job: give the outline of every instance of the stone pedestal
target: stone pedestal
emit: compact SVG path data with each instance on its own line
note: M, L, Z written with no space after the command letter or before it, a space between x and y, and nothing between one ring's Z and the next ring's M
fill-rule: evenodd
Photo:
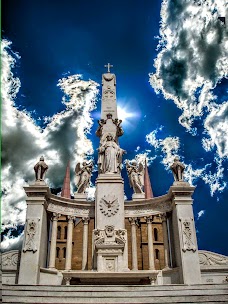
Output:
M32 285L39 284L40 274L40 267L46 267L47 247L47 230L46 198L49 192L49 188L45 184L41 184L35 183L36 184L24 188L27 195L27 212L25 230L25 236L22 248L19 275L18 284Z
M100 174L96 181L96 186L95 209L95 229L104 229L108 225L112 225L116 228L125 229L124 218L124 183L122 177L118 174L106 173L108 174Z
M126 253L127 253L127 229L119 229L117 230L113 228L115 227L110 225L103 229L94 229L93 234L93 240L96 254L97 258L97 272L117 272L128 271L128 261Z
M79 193L75 192L74 195L74 200L81 201L87 201L87 195L84 193Z
M93 232L93 240L95 255L95 266L99 272L107 271L112 272L128 271L127 232L125 229L124 216L124 189L123 180L120 174L105 173L107 174L100 174L96 181L96 188L95 215L95 229Z
M132 200L134 201L145 200L145 193L134 193L132 196Z
M180 283L187 284L197 284L201 283L200 265L199 262L198 249L196 235L192 205L193 201L191 197L195 187L191 186L185 182L175 182L173 186L169 190L172 194L172 201L173 205L172 218L173 234L175 250L176 263L179 268L180 266Z

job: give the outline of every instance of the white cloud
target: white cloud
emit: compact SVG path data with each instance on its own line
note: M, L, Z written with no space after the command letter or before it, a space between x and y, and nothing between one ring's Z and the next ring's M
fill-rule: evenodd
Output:
M90 187L86 189L87 199L90 201L94 201L95 199L95 195L96 187L92 185L90 185Z
M147 165L150 166L157 157L158 156L150 156L149 157L149 152L146 149L144 153L140 153L135 155L134 159L128 160L130 159L125 159L124 162L125 165L127 163L125 162L130 162L130 163L134 161L136 161L138 163L142 163L143 165L145 164L145 160L147 161Z
M3 237L3 241L1 243L1 250L2 252L10 250L14 250L20 248L22 246L24 235L24 230L21 234L16 237L12 237L9 233Z
M184 179L192 185L195 185L198 179L201 178L206 169L207 166L203 168L193 169L192 165L190 164L187 165L185 164L186 167L184 173Z
M140 150L140 146L136 146L138 147L133 151L138 152Z
M199 220L199 218L203 216L205 214L205 210L200 210L197 214L197 220Z
M162 0L160 38L158 48L160 50L154 63L157 72L150 74L150 83L157 93L161 91L166 99L172 99L178 108L182 110L182 114L179 118L179 123L185 127L188 131L192 131L192 125L193 121L203 115L209 116L205 123L209 136L213 137L214 133L207 126L214 118L210 112L216 111L215 104L217 96L213 95L213 90L218 84L222 78L227 77L228 69L228 38L224 24L217 17L225 15L226 0L208 0L188 1L178 0L174 2L170 0ZM227 121L228 113L227 111L221 115L217 113L222 122L216 132L219 136L218 140L211 139L213 144L217 146L218 154L221 156L227 155L223 147L224 141L221 134L227 127ZM210 150L209 142L204 142L204 147ZM173 18L173 16L178 16L178 18ZM193 135L197 133L194 130Z
M203 180L210 188L210 192L212 197L216 192L222 192L226 188L227 184L224 180L224 176L223 159L215 158L216 167L213 174L210 169L213 164L207 164L202 168L193 168L193 166L190 162L189 164L182 162L185 166L184 179L192 185L196 185L199 179ZM146 137L146 141L153 146L154 146L157 151L159 151L162 158L162 162L165 167L167 171L170 171L170 166L173 162L175 155L178 155L178 151L180 147L180 142L178 137L168 137L164 139L158 139L157 136L158 130L156 129L149 133Z
M205 121L204 125L208 135L211 137L209 138L204 138L203 141L203 146L207 152L208 151L211 150L216 144L217 148L218 154L221 158L224 157L228 157L228 102L225 102L217 106L216 103L212 108L211 106L211 111L208 115Z
M71 165L75 166L76 162L93 153L92 143L87 137L93 123L90 113L96 106L96 97L98 92L97 88L98 84L91 80L83 81L80 75L72 75L59 80L58 85L64 93L63 102L66 106L65 110L48 118L48 123L45 129L38 128L30 113L24 111L20 111L16 108L14 100L20 88L20 80L14 76L12 71L16 62L21 57L10 50L10 42L3 39L2 44L2 110L2 189L3 193L2 202L2 223L7 227L13 227L18 224L23 224L25 220L25 212L26 206L23 186L34 181L34 172L33 167L42 154L49 167L47 174L47 181L51 187L61 187L63 182L67 161L71 159ZM10 235L4 240L4 244L11 244ZM12 239L13 245L18 241Z
M216 159L217 165L215 172L216 173L212 173L210 170L209 172L202 175L201 177L204 182L209 185L210 189L211 196L212 196L216 193L214 192L221 192L226 188L227 184L224 180L224 170L223 166L222 161L221 159Z
M162 154L163 152L163 157L162 162L166 167L168 169L173 162L175 155L177 155L178 151L180 147L180 142L178 137L170 137L172 136L167 137L164 139L157 139L156 135L158 132L157 128L156 130L154 130L147 135L146 136L146 141L150 144L156 149L161 149Z

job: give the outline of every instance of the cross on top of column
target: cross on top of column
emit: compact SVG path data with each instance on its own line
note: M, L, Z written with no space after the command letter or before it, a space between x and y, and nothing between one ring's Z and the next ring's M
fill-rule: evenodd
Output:
M107 67L108 69L108 73L110 73L110 68L114 66L109 63L103 67Z

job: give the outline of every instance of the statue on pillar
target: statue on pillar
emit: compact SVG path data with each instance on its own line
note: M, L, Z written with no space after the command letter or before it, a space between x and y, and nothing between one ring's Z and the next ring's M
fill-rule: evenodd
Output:
M174 163L170 166L170 168L172 171L174 178L175 181L183 181L183 173L185 168L184 164L180 162L180 160L178 156L177 155L174 159Z
M81 163L77 163L75 170L75 174L76 174L75 178L75 182L77 189L76 193L85 193L86 188L90 187L89 186L90 181L92 173L93 166L93 162L91 161L88 162L84 161L81 167Z
M128 161L126 164L126 167L130 183L130 185L133 189L134 193L143 193L144 179L144 168L141 162L140 164L139 162L138 166L136 161L132 161L131 165Z
M124 133L122 126L121 127L122 120L120 120L116 118L117 119L113 120L113 122L117 127L117 136L119 137L123 135Z
M118 146L114 140L113 135L109 133L106 136L98 149L98 153L99 153L98 159L99 173L120 173L122 161L122 155L127 152Z
M96 132L96 135L99 137L103 136L102 135L103 127L105 123L106 125L106 120L102 119L100 119L99 121L98 119L98 124L99 124L98 128Z
M48 166L44 161L44 157L42 156L41 155L40 160L34 167L36 181L43 181L44 179L45 172L47 171L48 167Z

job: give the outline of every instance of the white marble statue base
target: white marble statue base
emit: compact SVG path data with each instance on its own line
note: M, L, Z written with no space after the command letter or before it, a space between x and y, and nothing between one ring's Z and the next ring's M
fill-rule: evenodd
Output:
M87 195L84 193L79 193L75 192L74 195L74 200L81 201L87 201Z
M33 186L47 186L45 182L46 181L41 180L43 181L38 180L34 182L35 183L30 185Z
M183 181L174 181L173 186L188 187L191 185L187 182Z
M145 193L134 193L132 196L132 200L134 201L145 200Z

